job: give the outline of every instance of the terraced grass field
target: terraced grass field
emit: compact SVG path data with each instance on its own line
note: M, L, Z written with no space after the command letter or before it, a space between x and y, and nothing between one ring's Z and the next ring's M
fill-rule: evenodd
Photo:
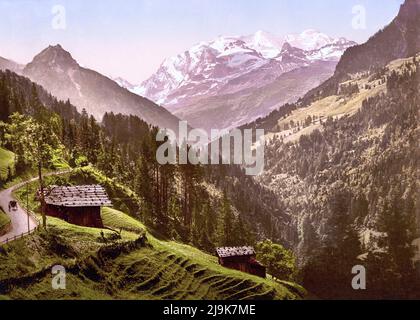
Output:
M151 247L135 251L119 257L108 267L107 271L114 275L118 287L129 293L131 298L136 298L139 294L144 299L235 299L295 299L305 294L302 288L294 284L263 279L222 267L218 265L217 258L190 246L171 241L160 241L147 232L147 237ZM105 225L111 225L125 229L132 230L142 233L146 228L140 222L112 209L104 208L102 214ZM134 275L136 281L132 281Z
M23 299L202 299L214 299L218 300L233 299L300 299L305 294L304 290L296 284L260 278L219 266L216 258L190 246L153 237L141 222L117 210L106 208L101 211L105 226L117 231L102 230L75 226L54 218L48 218L48 232L39 232L28 237L0 247L0 298ZM51 290L51 267L57 264L65 266L67 271L67 290Z

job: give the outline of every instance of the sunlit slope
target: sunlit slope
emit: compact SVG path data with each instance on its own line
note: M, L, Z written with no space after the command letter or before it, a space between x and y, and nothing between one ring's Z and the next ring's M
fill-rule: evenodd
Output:
M103 237L98 229L80 227L68 224L58 219L48 218L48 233L42 232L9 244L0 249L0 295L14 299L300 299L304 294L304 290L296 284L277 282L256 277L219 266L216 258L190 246L170 241L160 240L152 236L140 222L117 210L107 208L101 211L105 226L113 230L103 230ZM57 264L65 266L67 270L67 290L52 290L51 285L51 267ZM116 236L121 231L121 240Z
M329 96L314 102L307 107L298 109L292 112L289 116L279 119L276 132L268 134L266 138L283 137L285 142L290 142L297 141L303 135L309 134L316 129L322 129L320 121L325 121L329 116L335 119L345 116L350 116L357 112L362 106L362 102L367 99L386 92L386 82L379 78L372 77L366 73L353 74L349 80L340 84L341 87L358 84L359 92L350 95L340 94ZM390 75L392 71L400 72L407 62L411 62L413 58L400 59L390 62L385 69L384 76ZM316 119L310 125L291 128L287 128L291 122L302 124L309 116ZM416 57L420 57L419 53Z
M13 170L14 160L14 153L3 148L0 148L0 178L4 178L3 179L7 177L9 173L9 170Z

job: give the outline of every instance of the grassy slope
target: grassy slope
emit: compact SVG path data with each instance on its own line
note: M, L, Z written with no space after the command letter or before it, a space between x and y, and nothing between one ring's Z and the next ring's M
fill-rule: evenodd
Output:
M2 178L6 178L8 173L8 167L13 168L14 162L14 153L2 148L0 148L0 175Z
M117 268L111 266L110 271L114 273L120 283L127 284L134 297L140 292L147 299L245 299L260 298L273 299L296 298L296 292L304 293L300 287L284 283L280 284L270 280L266 280L239 272L221 267L218 263L216 258L190 246L171 241L161 241L149 234L147 235L151 248L138 250L117 259ZM142 231L146 229L140 222L112 209L103 209L103 217L105 224L124 229ZM141 277L142 282L130 283L131 275L127 280L127 274L134 272ZM121 266L129 272L123 273L118 277Z
M16 299L254 299L295 299L303 296L303 289L294 284L274 282L220 267L215 258L192 247L174 242L159 240L147 232L145 226L138 221L117 210L106 208L101 213L106 226L121 231L121 240L110 240L115 233L109 230L104 230L106 241L100 236L100 230L75 226L54 218L48 217L48 233L40 232L7 245L0 247L0 288L6 288L4 279L14 279L12 290L0 289L0 297ZM143 235L147 235L148 243L144 246L131 248L130 250L118 250L120 254L111 258L103 255L98 255L98 250L108 246L120 246L131 243ZM67 270L67 290L51 290L51 267L57 264L64 265ZM23 284L22 277L29 277Z
M97 257L98 250L110 245L120 245L134 241L140 235L130 232L124 232L121 239L113 239L114 232L106 229L102 230L72 225L56 218L48 217L48 233L41 231L24 238L0 247L0 295L13 299L110 299L115 297L108 292L106 281L96 281L99 279L91 279L92 269L98 268L94 261ZM67 290L62 291L52 290L51 285L51 268L55 265L64 265L68 271L67 278ZM7 281L12 281L13 285L12 290L6 290ZM104 237L100 236L103 231Z
M0 185L0 190L8 188L21 182L23 182L32 178L37 177L38 173L36 168L35 167L31 168L27 168L24 173L23 171L18 175L14 175L13 178L3 185ZM0 148L0 176L4 178L8 172L8 167L14 167L14 160L15 154L7 149ZM67 170L71 168L66 161L58 156L54 155L52 161L52 168L44 169L43 170L44 173ZM13 175L15 173L13 169Z
M0 178L6 178L8 174L8 167L13 168L14 164L14 153L2 148L0 148ZM0 231L1 231L3 227L10 223L10 218L5 214L1 208L0 209Z
M381 84L376 80L372 80L369 76L363 75L354 75L353 79L344 83L348 83L359 84L360 92L349 97L337 95L327 97L314 102L308 107L295 110L292 114L285 118L280 119L278 122L279 128L284 128L284 124L289 124L291 120L302 122L309 116L321 116L324 122L327 117L339 118L345 115L351 115L355 113L361 108L363 100L376 96L386 91L386 84ZM297 132L290 130L281 131L275 134L271 133L266 137L272 139L274 135L284 137L284 142L295 142L303 135L307 135L311 133L316 129L322 130L322 126L317 122ZM389 75L391 71L398 71L407 62L411 62L412 58L396 60L387 65ZM366 85L371 85L370 89L365 88Z
M8 224L10 223L10 219L8 215L0 208L0 234L3 227L4 227Z

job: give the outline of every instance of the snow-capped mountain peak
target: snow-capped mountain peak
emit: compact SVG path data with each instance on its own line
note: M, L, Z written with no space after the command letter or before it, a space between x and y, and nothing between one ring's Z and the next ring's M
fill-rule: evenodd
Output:
M131 83L127 80L122 78L123 77L118 77L116 78L112 78L112 80L116 82L118 85L131 91L132 90L136 87L135 85Z
M285 36L285 41L289 43L293 46L307 51L316 50L321 48L329 44L334 43L335 39L325 34L313 29L308 29L299 34L293 34Z
M164 60L157 72L139 86L130 86L119 81L120 85L135 93L145 96L154 101L171 109L181 106L186 100L190 101L204 97L220 95L222 93L234 93L245 89L254 88L265 85L282 74L301 67L307 66L317 61L337 61L348 47L355 44L343 38L335 39L313 29L308 29L299 34L283 36L279 36L263 31L258 31L253 34L245 36L220 36L208 42L201 42L182 53Z
M251 48L262 54L266 58L270 59L275 57L279 54L281 49L285 39L283 39L267 32L259 30L254 34L249 36L241 37L247 44Z

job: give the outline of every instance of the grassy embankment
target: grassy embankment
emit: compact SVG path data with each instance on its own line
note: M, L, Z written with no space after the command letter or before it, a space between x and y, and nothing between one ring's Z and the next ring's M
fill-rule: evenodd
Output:
M0 148L0 181L1 181L5 179L9 176L9 172L13 174L14 160L14 154L11 152L3 148ZM0 235L3 234L4 228L5 228L9 225L10 221L10 219L6 213L0 207Z
M13 173L14 167L14 153L5 149L0 147L0 180L3 180L7 178L9 174L9 170L12 174Z
M17 176L15 170L15 154L8 150L0 147L0 190L8 188L13 186L19 183L30 179L36 177L38 173L35 167L26 169L25 172L20 172ZM44 174L45 173L68 170L70 167L68 163L63 159L58 156L54 156L51 162L51 167L47 169L43 169ZM6 182L3 182L6 178L10 179Z
M6 227L10 224L10 219L8 215L0 208L0 235L4 234L3 232Z

